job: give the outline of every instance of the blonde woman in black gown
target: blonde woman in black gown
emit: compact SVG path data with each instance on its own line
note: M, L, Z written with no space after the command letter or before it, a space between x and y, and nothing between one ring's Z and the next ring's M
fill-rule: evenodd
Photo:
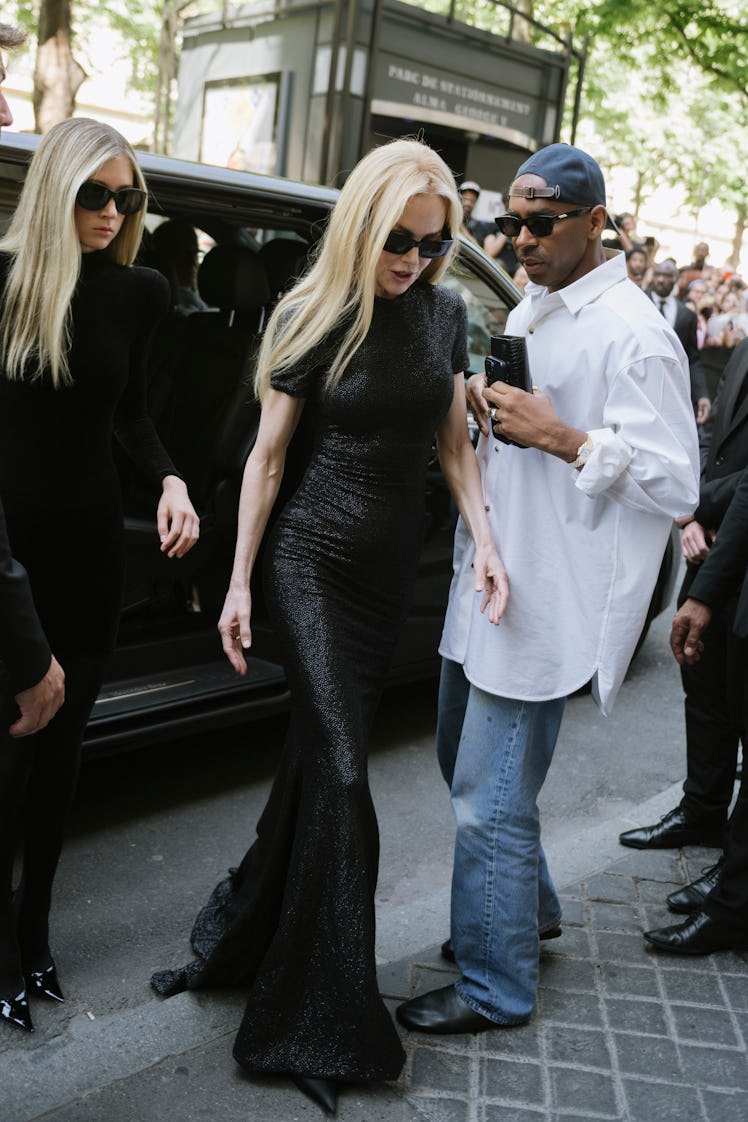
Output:
M0 1019L27 1032L33 1029L28 997L61 1003L63 998L49 944L48 926L52 889L68 812L75 790L83 735L115 638L124 581L124 532L121 493L112 451L113 435L161 493L156 514L162 552L181 557L197 540L200 525L182 480L160 442L145 410L145 358L150 333L168 306L168 284L154 271L132 267L143 229L147 194L133 150L117 131L96 121L79 118L60 123L45 135L31 163L14 218L0 245L0 490L14 555L28 572L41 625L65 672L65 702L47 728L19 742L6 733L13 715L0 710ZM20 885L12 896L13 858L20 839L23 851ZM12 699L12 691L5 690L0 665L0 699Z
M219 627L226 655L239 673L246 672L244 653L251 643L249 578L284 469L285 451L304 409L313 410L315 442L305 477L271 531L264 577L272 618L282 645L293 698L290 726L280 769L257 829L257 839L237 869L215 891L194 925L191 944L200 958L183 969L155 974L152 985L163 995L203 986L235 984L250 987L247 1008L234 1048L235 1059L252 1072L287 1074L328 1112L335 1112L338 1084L395 1080L405 1058L396 1030L378 992L375 962L374 896L378 863L378 830L367 779L367 747L373 716L410 600L421 542L425 472L435 431L443 473L476 542L476 591L486 610L486 627L499 622L508 596L507 579L487 526L477 464L467 431L463 372L467 365L465 305L457 294L437 284L450 262L463 213L450 171L438 155L417 141L397 141L369 153L353 171L341 192L312 269L281 302L269 324L258 361L256 387L262 402L261 425L243 480L234 568Z

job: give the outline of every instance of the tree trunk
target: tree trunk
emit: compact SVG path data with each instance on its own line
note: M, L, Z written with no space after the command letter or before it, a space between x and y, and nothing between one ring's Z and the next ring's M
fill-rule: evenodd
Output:
M170 150L170 141L173 85L176 75L177 63L180 35L180 11L184 4L181 0L163 0L162 20L156 81L153 144L153 151L168 154Z
M533 29L532 25L518 15L512 14L510 35L512 39L521 42L528 43L532 42ZM531 17L534 17L534 0L514 0L514 6L518 12L522 12Z
M44 133L55 124L72 116L75 108L75 96L85 77L84 71L73 58L71 44L71 14L72 0L40 0L38 42L35 66L33 101L36 131Z
M742 247L742 241L748 219L748 203L740 203L736 209L736 219L731 252L729 257L727 263L732 269L737 269L739 265Z

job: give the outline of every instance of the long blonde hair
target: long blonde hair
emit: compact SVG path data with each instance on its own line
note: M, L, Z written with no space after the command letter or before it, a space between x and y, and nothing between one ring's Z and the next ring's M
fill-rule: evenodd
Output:
M324 388L333 388L369 330L374 306L376 269L387 236L396 225L411 197L431 193L443 197L447 205L445 226L456 239L463 212L452 173L439 155L420 141L403 138L374 149L359 162L349 176L332 211L313 266L277 306L269 322L259 353L254 386L260 400L266 394L272 372L289 368L314 347L338 324L349 324L327 375ZM437 283L450 265L457 241L445 257L433 259L420 276L430 283Z
M54 387L70 382L68 355L70 340L70 306L81 271L81 249L75 222L76 195L81 185L110 159L125 156L133 170L133 185L143 190L147 189L133 150L125 138L112 127L88 118L73 118L55 125L43 138L31 162L15 214L6 235L0 241L0 248L12 254L0 323L0 343L4 357L4 372L7 379L23 379L26 366L34 366L32 377L39 377L48 368ZM145 220L145 207L133 215L126 216L116 236L103 253L119 264L131 266L140 244Z

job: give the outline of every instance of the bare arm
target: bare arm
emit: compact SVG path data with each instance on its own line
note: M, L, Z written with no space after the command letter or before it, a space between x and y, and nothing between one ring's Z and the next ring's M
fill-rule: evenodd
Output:
M246 673L246 661L242 652L251 646L251 600L249 587L252 571L273 504L277 496L284 471L286 452L303 410L304 401L270 388L264 398L257 439L245 467L240 497L235 557L227 595L218 625L224 652L234 668L241 674Z
M507 239L505 235L498 233L492 233L487 235L484 239L483 248L486 253L493 258L497 258L504 248L507 243Z
M463 374L455 375L455 389L451 407L437 434L437 445L441 467L450 490L475 544L475 589L484 593L481 611L488 609L488 619L497 625L505 611L509 593L508 577L493 542L486 512L479 467L469 436L466 420L466 404Z

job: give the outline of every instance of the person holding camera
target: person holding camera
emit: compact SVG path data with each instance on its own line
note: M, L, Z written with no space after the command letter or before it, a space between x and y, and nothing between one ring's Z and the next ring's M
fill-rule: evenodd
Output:
M642 627L673 519L691 513L698 500L698 449L685 355L651 301L627 279L623 253L606 260L601 240L606 221L606 188L598 163L580 148L554 143L521 165L509 191L509 209L495 221L510 238L530 280L524 300L509 314L507 332L526 341L531 391L475 374L468 383L469 400L483 434L478 447L490 527L501 548L513 593L500 628L478 628L471 582L473 550L461 522L456 531L454 575L440 651L443 656L437 737L439 763L450 788L457 829L452 891L451 938L442 951L458 963L458 981L402 1004L396 1014L405 1027L430 1033L469 1033L526 1022L537 996L539 940L560 935L561 909L541 845L537 798L552 758L567 696L591 681L595 700L605 716L611 709Z

